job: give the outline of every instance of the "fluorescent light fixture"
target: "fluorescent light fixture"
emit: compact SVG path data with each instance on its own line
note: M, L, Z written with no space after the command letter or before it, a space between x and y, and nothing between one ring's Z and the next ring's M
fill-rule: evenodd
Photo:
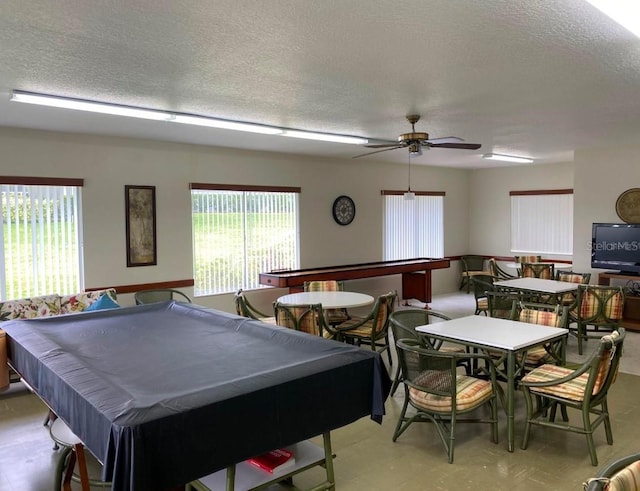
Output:
M635 0L585 0L618 23L640 38L640 3Z
M533 159L529 158L497 154L489 153L482 156L483 159L492 160L496 160L509 162L520 163L533 163L534 161Z
M233 130L265 134L281 134L282 130L279 128L253 124L247 123L242 123L212 118L176 114L174 118L170 121L174 122L186 124L203 126Z
M174 116L170 113L161 111L143 109L126 106L87 101L78 99L67 98L30 93L18 91L13 91L10 101L70 109L122 116L156 120L169 120Z
M364 138L332 134L301 131L265 125L232 121L210 117L139 108L121 105L33 93L16 90L12 92L10 100L14 102L20 102L62 108L146 119L159 120L178 123L273 135L281 135L297 138L351 144L365 144L369 141Z
M285 130L281 135L295 138L342 143L351 144L364 144L368 143L368 140L363 138L339 135L320 133L292 130Z

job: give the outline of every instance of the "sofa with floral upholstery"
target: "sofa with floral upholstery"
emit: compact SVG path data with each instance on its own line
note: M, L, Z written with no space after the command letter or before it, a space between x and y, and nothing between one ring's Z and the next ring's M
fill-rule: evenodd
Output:
M0 302L0 321L4 321L16 319L26 319L38 317L44 317L82 312L106 294L115 302L116 300L116 292L114 288L100 290L90 291L65 295L54 294Z

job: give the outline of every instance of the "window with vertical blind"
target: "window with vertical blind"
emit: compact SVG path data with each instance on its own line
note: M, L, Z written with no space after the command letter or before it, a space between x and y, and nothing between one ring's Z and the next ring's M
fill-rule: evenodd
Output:
M2 248L0 275L0 295L2 300L8 300L56 293L65 294L82 291L84 287L83 280L81 212L81 191L83 183L82 179L70 179L19 177L0 177L0 194L3 220L0 244Z
M383 250L384 260L396 260L421 257L440 258L444 256L443 205L445 192L415 192L414 200L406 200L402 191L382 191L384 203Z
M191 183L193 245L194 249L194 294L198 296L232 292L241 289L259 288L259 273L281 269L299 269L299 220L298 199L301 188L258 186L244 186Z
M511 201L511 251L515 253L523 253L546 254L569 255L573 254L573 189L561 189L559 190L522 191L510 191Z

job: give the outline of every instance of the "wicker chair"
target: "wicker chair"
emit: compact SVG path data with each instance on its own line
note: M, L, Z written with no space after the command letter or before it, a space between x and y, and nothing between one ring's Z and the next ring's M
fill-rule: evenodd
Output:
M498 443L497 387L494 366L488 356L483 354L457 353L439 351L425 348L417 339L401 339L396 342L405 395L402 410L392 438L394 442L413 422L429 422L433 423L446 449L449 463L453 463L455 437L457 423L488 423L491 427L491 442ZM489 380L458 374L458 366L462 360L475 363L483 359L489 368ZM487 405L491 412L488 418L469 417L468 413ZM409 404L416 410L412 415L406 415Z
M326 280L324 281L310 281L304 282L303 287L304 291L344 291L344 285L342 281L332 280ZM340 309L325 309L324 311L327 322L331 325L336 325L346 321L351 318L346 308L342 308Z
M470 278L473 290L476 305L475 314L476 315L482 314L487 315L488 309L488 304L486 292L495 290L493 283L496 278L491 275L477 275Z
M390 327L394 340L405 339L412 339L419 340L422 346L437 350L441 350L445 352L449 352L466 353L466 348L462 346L443 346L443 341L429 338L415 330L416 326L426 325L431 323L434 318L436 322L452 320L447 316L434 310L420 309L403 309L405 310L394 311L390 316ZM393 395L399 384L402 380L402 371L398 365L396 372L390 394ZM467 364L465 367L468 374L471 367Z
M487 270L485 270L485 260L484 256L474 255L464 255L460 258L463 270L461 274L461 281L459 291L466 287L466 292L470 293L470 279L476 275L487 275L492 274Z
M136 305L146 304L174 300L190 303L193 302L189 296L178 290L172 289L153 289L151 290L147 290L136 292L134 296Z
M637 490L640 482L640 453L635 453L612 461L605 465L602 469L598 471L595 477L589 479L582 484L585 491L620 491Z
M592 433L600 424L604 424L607 442L610 446L613 441L607 401L608 390L616 379L625 337L624 327L600 338L598 346L585 362L576 369L548 364L543 365L531 371L521 380L520 384L525 397L527 412L522 449L526 449L528 445L532 426L535 425L582 434L586 436L592 465L596 466L598 462ZM581 426L569 424L566 407L573 408L581 412ZM561 408L564 422L555 422L557 407Z
M521 277L525 277L547 279L553 279L555 276L554 263L549 263L523 262L520 267Z
M579 273L570 271L556 270L556 274L555 279L558 281L568 282L580 284L589 284L591 273ZM570 292L565 294L561 297L560 301L563 305L567 305L573 307L577 302L577 292Z
M397 297L397 292L389 292L389 293L378 296L374 304L372 309L366 317L355 317L336 326L328 326L328 330L332 333L335 339L346 341L357 345L368 344L373 351L377 351L381 353L386 351L388 356L389 364L392 365L392 360L389 342L389 318L394 309L394 305Z
M252 305L246 296L246 295L241 288L234 296L234 301L237 315L261 321L270 324L275 325L276 323L275 317L262 312Z
M517 277L508 273L499 266L495 258L490 258L488 261L488 267L490 274L497 278L501 280L513 279Z
M579 285L577 292L577 300L575 308L569 311L570 322L576 323L569 326L570 333L578 338L578 352L581 356L584 342L591 338L598 338L603 335L602 331L611 331L618 328L622 319L625 297L623 287L592 285Z
M295 305L286 305L276 302L274 306L276 325L285 327L317 336L321 336L329 338L334 336L327 328L325 321L325 315L321 304Z

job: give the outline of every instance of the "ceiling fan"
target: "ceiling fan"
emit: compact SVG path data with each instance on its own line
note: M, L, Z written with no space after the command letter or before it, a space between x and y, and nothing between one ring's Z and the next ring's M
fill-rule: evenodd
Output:
M430 139L428 133L415 131L415 125L420 119L420 115L409 115L405 117L412 126L412 132L403 134L398 137L398 141L381 144L364 145L369 148L380 148L382 149L362 154L352 157L355 158L400 148L408 148L411 156L422 155L422 147L429 148L448 148L459 149L476 150L480 148L482 144L470 143L464 143L463 139L454 136Z

